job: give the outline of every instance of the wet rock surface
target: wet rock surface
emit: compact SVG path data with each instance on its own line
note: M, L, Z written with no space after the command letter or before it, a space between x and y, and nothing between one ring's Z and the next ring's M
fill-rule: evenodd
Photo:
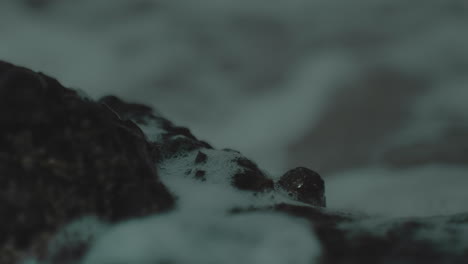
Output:
M257 191L264 191L273 188L274 184L273 180L269 179L258 167L255 163L245 158L238 158L234 160L242 170L234 175L232 184L239 189Z
M289 171L282 176L278 182L279 187L285 190L291 196L298 200L312 205L325 207L326 203L325 196L325 186L323 180L319 174L309 169L303 167L299 167Z
M158 148L160 153L158 160L171 158L179 155L183 155L188 152L205 148L210 150L213 147L206 142L199 140L192 134L188 128L177 126L168 120L154 113L152 108L145 105L134 103L128 103L123 101L119 98L114 96L107 96L100 99L99 102L106 106L117 114L121 119L134 122L136 124L145 126L151 124L151 125L160 129L159 137L150 141L154 148Z
M164 211L173 207L174 201L172 196L166 188L159 180L150 152L157 156L137 126L130 121L119 118L115 112L100 104L80 97L76 92L63 87L55 80L42 74L1 62L0 68L0 216L1 233L0 238L0 263L12 263L18 256L32 254L46 259L47 255L43 248L48 236L64 225L76 218L86 215L96 215L106 221L114 222Z
M136 103L128 103L114 96L108 96L96 101L79 96L77 92L63 87L54 79L43 74L0 61L0 217L0 263L13 264L30 257L49 264L64 264L79 263L87 253L97 232L93 232L81 239L69 239L50 250L50 246L64 227L81 217L92 216L101 222L112 225L121 221L176 210L178 194L164 183L170 177L184 177L202 185L224 184L242 195L256 197L271 197L270 205L226 208L226 214L230 216L260 212L274 212L305 220L319 240L322 248L321 258L314 263L364 264L371 263L466 263L468 259L468 222L466 214L425 218L383 219L352 213L336 212L326 208L324 180L315 171L302 167L292 169L275 181L252 161L231 149L217 150L207 143L198 139L186 128L177 126L157 113L150 107ZM167 163L176 164L168 174ZM163 171L166 178L161 177Z

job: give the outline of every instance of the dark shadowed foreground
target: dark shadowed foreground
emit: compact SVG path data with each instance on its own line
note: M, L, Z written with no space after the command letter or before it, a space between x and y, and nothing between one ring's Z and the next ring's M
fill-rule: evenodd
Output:
M317 254L307 255L307 243L305 249L306 263L427 263L466 263L468 259L468 214L425 218L391 219L376 218L343 212L335 212L325 209L325 187L322 178L314 171L301 167L290 170L277 180L238 152L230 149L215 150L206 142L199 140L186 128L176 126L144 105L127 103L112 95L94 101L60 85L54 78L0 61L0 264L10 264L31 261L54 264L89 263L109 262L118 251L95 253L102 246L101 232L85 231L89 234L83 239L79 233L71 233L62 240L57 238L76 220L91 217L109 228L130 219L136 220L152 215L173 216L176 211L184 209L184 195L193 189L207 186L221 190L210 200L220 200L234 192L239 201L221 207L226 226L221 222L213 232L224 239L232 229L231 219L239 219L239 216L265 214L275 220L278 214L291 219L302 219L305 224L297 236L311 238L297 241L311 241L316 237L320 244L309 249ZM236 263L229 255L218 254L212 250L197 252L197 256L154 255L144 260L153 263ZM174 241L185 241L179 245L198 248L211 238L200 237L194 238L188 233L177 233L180 237L153 238L159 249L177 245ZM183 217L211 221L212 216L198 209ZM241 239L235 243L253 243L253 251L260 251L263 240ZM184 189L176 188L177 177L191 183ZM265 250L261 259L271 259L276 252ZM205 227L194 219L189 223L200 229ZM236 233L250 226L236 225ZM123 259L118 259L123 264L138 263ZM269 223L268 218L261 218L263 226ZM275 228L288 231L289 225ZM243 263L256 263L254 257Z

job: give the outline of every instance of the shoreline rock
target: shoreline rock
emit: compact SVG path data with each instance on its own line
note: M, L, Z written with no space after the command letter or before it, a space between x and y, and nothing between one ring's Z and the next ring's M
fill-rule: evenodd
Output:
M292 169L276 180L239 152L228 149L217 150L208 143L196 138L188 128L176 126L147 106L135 103L128 103L114 96L107 96L95 101L83 97L73 90L65 88L56 80L41 73L0 61L0 216L0 264L15 264L30 258L49 264L77 264L85 256L99 232L90 227L87 236L66 239L59 244L55 244L74 222L83 218L92 220L90 225L97 229L131 219L178 210L180 193L174 191L161 175L162 165L173 164L170 176L193 180L193 184L213 185L259 201L250 205L224 208L226 216L262 212L275 212L306 220L321 243L323 256L316 263L332 264L417 263L466 263L468 256L468 241L467 214L436 217L397 219L385 219L333 211L325 208L325 183L318 173L303 167Z

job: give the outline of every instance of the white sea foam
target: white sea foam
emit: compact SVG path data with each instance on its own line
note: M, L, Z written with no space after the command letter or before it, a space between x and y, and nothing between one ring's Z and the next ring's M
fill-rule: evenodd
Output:
M117 263L191 263L250 263L254 264L291 263L315 263L321 252L318 242L306 221L276 213L262 212L234 215L230 215L229 211L234 208L262 207L289 198L271 193L253 195L249 192L237 190L230 185L230 177L239 169L231 160L240 154L233 152L223 152L211 150L202 150L208 157L208 163L197 168L205 171L206 182L194 179L192 173L187 174L188 169L194 169L193 162L196 156L196 152L166 160L159 165L159 172L161 179L177 198L177 206L174 212L126 222L115 227L98 239L95 245L86 257L82 264Z

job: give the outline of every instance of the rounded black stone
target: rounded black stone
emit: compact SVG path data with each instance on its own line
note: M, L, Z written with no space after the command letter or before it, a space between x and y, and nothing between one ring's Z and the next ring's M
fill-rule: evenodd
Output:
M325 187L324 182L320 175L316 172L306 168L302 167L298 167L287 172L281 177L277 184L281 188L287 192L291 196L297 200L306 203L316 206L326 207L325 193Z

